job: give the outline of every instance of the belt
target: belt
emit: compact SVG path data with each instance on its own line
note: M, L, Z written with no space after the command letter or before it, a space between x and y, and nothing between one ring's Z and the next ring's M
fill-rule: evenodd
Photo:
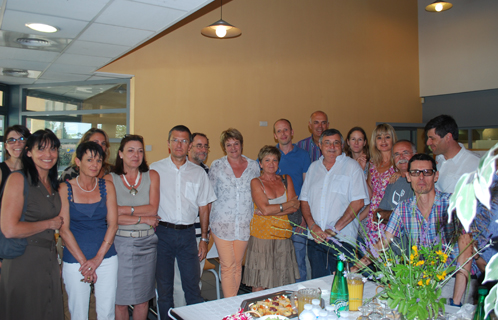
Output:
M186 225L182 225L178 224L178 225L166 222L160 221L159 224L167 228L169 228L177 230L181 230L190 228L194 226L194 224Z
M143 230L122 230L118 229L116 233L117 236L128 237L137 238L149 236L154 234L155 232L153 228L149 228L151 229Z

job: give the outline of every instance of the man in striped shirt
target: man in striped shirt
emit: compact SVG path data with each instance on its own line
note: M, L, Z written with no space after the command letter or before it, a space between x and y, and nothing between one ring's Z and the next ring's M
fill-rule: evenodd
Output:
M316 111L311 114L309 122L309 127L312 132L311 136L302 140L297 143L297 146L307 151L310 156L311 163L318 160L322 154L319 145L319 140L321 135L323 131L327 130L329 126L328 117L323 111Z

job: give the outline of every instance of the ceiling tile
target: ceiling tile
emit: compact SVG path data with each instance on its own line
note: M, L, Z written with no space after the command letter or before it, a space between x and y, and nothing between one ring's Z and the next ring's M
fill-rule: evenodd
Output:
M133 1L144 3L160 6L176 9L182 10L190 12L195 11L199 9L212 2L214 0L135 0Z
M97 57L77 54L63 53L56 61L56 63L67 64L86 66L100 67L105 65L111 61L111 59L106 57Z
M108 25L97 23L93 23L79 38L80 40L84 40L104 43L120 45L127 46L134 46L138 44L143 42L154 35L154 33L150 31L141 30Z
M102 57L113 58L118 57L122 54L132 49L132 46L125 46L94 42L75 40L71 44L65 52L67 53L85 55L98 57Z
M96 67L90 66L85 66L70 64L65 64L55 63L50 66L50 68L46 71L66 73L70 74L74 73L79 74L89 74L93 73L96 69Z
M7 2L7 9L48 15L81 20L90 21L106 6L108 2L112 2L112 0L90 0L92 1L70 0L59 1L51 0L36 1L30 0L16 0Z
M54 80L73 81L82 81L86 80L90 77L89 75L79 74L73 74L56 72L48 70L41 75L40 79Z
M179 21L182 17L186 15L186 12L178 10L123 0L119 0L113 2L96 20L96 22L112 25L132 28L144 30L161 31Z
M27 33L38 35L42 35L45 37L70 38L74 38L85 28L88 23L84 21L44 15L11 10L6 10L2 24L2 30L6 30ZM56 27L60 29L57 33L43 33L32 30L25 26L25 23L35 22L48 24Z
M19 85L30 84L34 83L36 79L28 78L23 78L11 77L0 75L0 83L7 83L11 85Z
M50 62L56 58L60 54L54 52L34 50L25 49L21 49L6 47L0 47L0 57L3 59L12 59L29 61L33 61Z
M0 67L8 68L12 68L25 69L42 71L44 70L49 66L49 62L30 61L24 60L4 59L0 58Z

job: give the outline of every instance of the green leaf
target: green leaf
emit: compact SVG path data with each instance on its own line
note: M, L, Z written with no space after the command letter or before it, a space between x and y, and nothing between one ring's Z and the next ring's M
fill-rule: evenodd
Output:
M498 254L495 254L490 260L486 266L485 271L485 277L483 281L483 283L490 281L498 280L498 271L497 273L498 267Z
M487 315L494 309L496 314L498 311L498 300L497 298L498 284L495 284L488 294L485 300L484 307L485 315Z
M457 215L463 226L468 233L470 225L476 213L476 209L477 201L474 192L473 185L469 184L462 187L461 192L461 196L458 196L456 201L457 211Z
M428 313L425 305L421 305L419 304L417 308L418 314L419 319L428 319Z

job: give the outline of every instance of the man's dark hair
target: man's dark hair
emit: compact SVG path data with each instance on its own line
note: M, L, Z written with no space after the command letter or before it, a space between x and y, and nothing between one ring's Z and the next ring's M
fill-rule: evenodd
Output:
M446 134L450 133L455 141L458 141L458 126L454 118L448 115L439 115L428 122L425 127L426 134L431 129L435 128L435 133L442 138L447 135Z
M433 164L432 165L433 170L437 171L437 166L435 161L434 158L428 155L423 153L419 153L412 156L408 163L408 171L412 170L411 169L411 163L414 161L429 161Z
M192 139L192 134L188 127L187 127L183 125L178 125L174 127L169 131L168 137L168 141L170 140L172 132L175 131L183 132L187 132L189 136L189 143L191 143L193 138Z
M323 132L321 136L320 135L319 143L321 143L323 138L323 137L336 135L336 134L340 136L341 142L343 146L344 144L344 140L342 135L340 131L336 129L328 129L324 131Z

